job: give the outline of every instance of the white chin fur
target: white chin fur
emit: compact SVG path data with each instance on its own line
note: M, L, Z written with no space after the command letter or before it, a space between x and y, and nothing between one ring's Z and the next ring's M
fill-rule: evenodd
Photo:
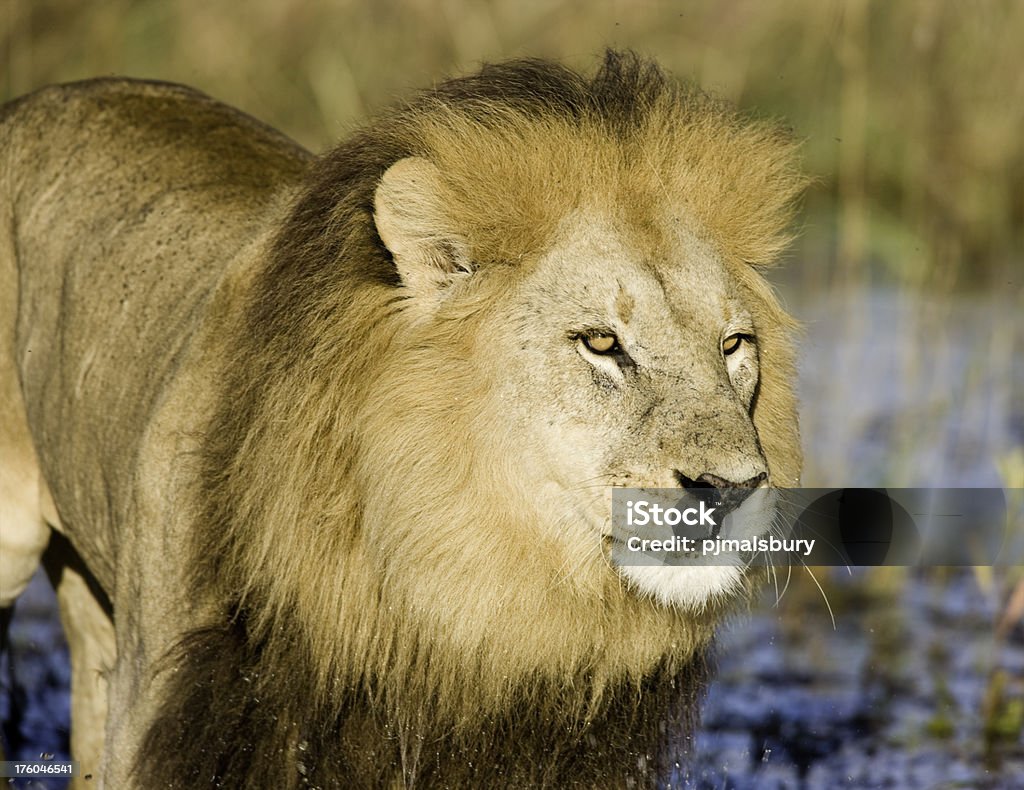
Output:
M715 598L730 597L739 591L743 574L741 568L728 566L620 566L619 571L635 588L638 593L648 595L664 605L699 611Z
M619 564L618 571L631 584L638 594L647 595L663 605L673 606L698 612L715 599L729 598L741 592L745 564L737 554L723 554L719 556L688 559L680 564L664 564L649 561L637 564ZM765 534L770 527L776 512L777 490L763 486L748 497L741 506L727 515L722 525L720 537L731 539L749 539ZM670 528L657 528L640 537L663 538L672 536Z

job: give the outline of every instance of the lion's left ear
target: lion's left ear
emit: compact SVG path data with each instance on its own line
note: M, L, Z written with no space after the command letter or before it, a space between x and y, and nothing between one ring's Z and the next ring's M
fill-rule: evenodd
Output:
M472 270L465 239L455 231L445 208L443 183L440 172L434 164L421 157L407 157L393 164L382 176L374 196L374 219L379 236L392 255L403 284L416 295L434 299L457 278L469 274Z

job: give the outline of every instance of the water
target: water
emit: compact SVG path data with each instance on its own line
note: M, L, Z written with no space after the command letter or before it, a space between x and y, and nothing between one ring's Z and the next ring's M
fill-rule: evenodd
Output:
M813 302L795 295L786 301L804 325L800 370L801 421L805 455L804 486L1003 487L1007 485L997 467L999 459L1024 447L1024 334L1024 304L1012 294L949 298L877 290L815 295Z
M748 619L736 622L721 635L719 675L709 691L697 744L697 760L689 775L689 786L704 788L805 788L866 787L923 788L1024 788L1024 751L1019 730L1002 738L990 734L985 699L998 675L1010 679L1012 696L1024 700L1024 628L1021 624L999 639L994 630L1000 607L997 597L982 590L970 569L922 572L907 579L892 569L873 569L849 575L837 573L827 586L836 627L814 585L797 580L777 606L773 590Z

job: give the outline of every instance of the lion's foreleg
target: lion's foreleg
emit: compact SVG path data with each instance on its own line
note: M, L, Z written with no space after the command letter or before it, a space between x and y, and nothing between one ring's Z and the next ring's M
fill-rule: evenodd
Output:
M44 564L56 591L63 626L69 648L71 667L71 755L79 764L80 772L71 785L72 790L81 787L96 788L105 746L104 735L107 715L108 675L116 660L115 636L108 600L63 536L55 535L44 557Z

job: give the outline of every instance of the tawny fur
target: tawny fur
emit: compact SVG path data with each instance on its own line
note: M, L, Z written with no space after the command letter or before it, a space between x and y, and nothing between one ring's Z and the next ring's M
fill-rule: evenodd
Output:
M531 320L502 313L508 297L581 237L602 250L618 244L642 262L651 293L676 276L694 301L724 288L723 307L740 305L756 336L760 380L750 401L738 405L720 374L700 403L722 398L751 429L742 438L714 416L705 438L674 450L704 469L720 455L739 469L757 454L776 485L795 485L800 467L789 320L754 267L771 265L786 244L793 202L803 186L793 141L774 124L747 119L692 87L676 85L651 64L612 53L593 80L539 60L485 67L478 76L448 82L387 114L312 164L299 185L302 156L277 149L296 163L260 210L278 224L245 270L229 268L200 315L203 352L187 358L195 371L212 371L194 415L167 433L188 433L184 479L170 491L185 517L188 612L171 631L179 645L160 660L147 654L144 678L159 696L135 729L138 786L191 786L215 777L225 787L363 784L619 786L629 778L651 783L679 747L670 734L693 716L703 651L735 596L711 594L699 607L665 605L640 592L610 568L599 538L538 507L536 482L523 469L523 436L512 428L521 408L543 415L546 405L518 402L507 381L506 354ZM102 571L113 552L64 528L107 586L123 573L145 586L145 571ZM626 463L623 449L603 482L663 484ZM429 249L424 263L406 265L399 241L386 246L388 212L414 214L392 219L411 251ZM615 300L619 321L642 326L644 297L623 291ZM383 194L389 169L403 160L414 163L392 196ZM688 251L709 264L707 284L674 259ZM541 371L557 392L564 372ZM609 227L607 245L588 229Z

